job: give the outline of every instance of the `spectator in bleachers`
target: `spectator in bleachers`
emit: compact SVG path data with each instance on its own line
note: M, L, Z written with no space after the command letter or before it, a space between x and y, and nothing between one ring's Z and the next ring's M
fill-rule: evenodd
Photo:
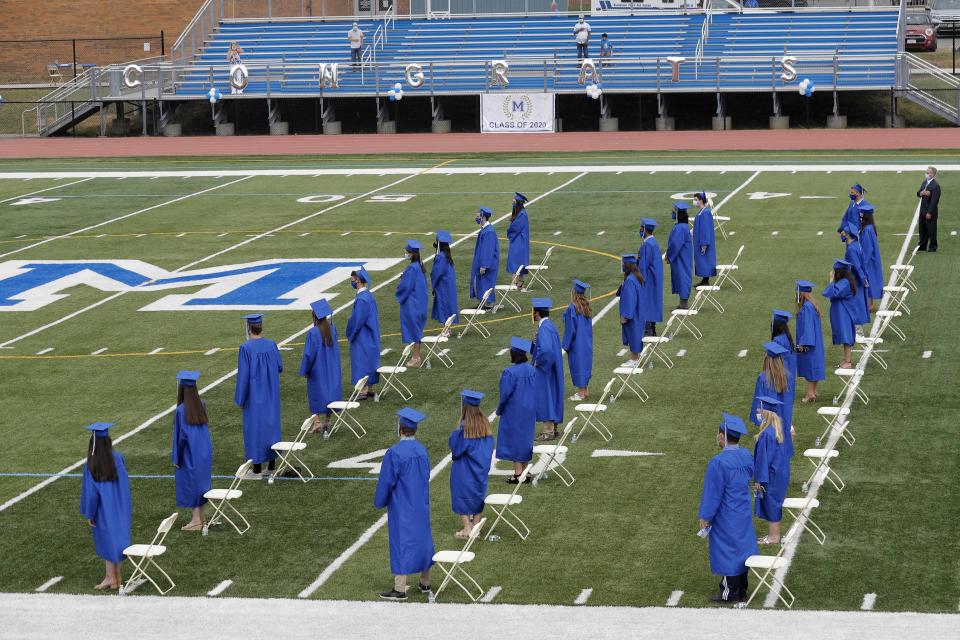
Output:
M601 67L606 63L608 63L612 58L614 47L612 43L609 39L607 33L603 33L601 36L600 47L600 57Z
M348 32L348 38L350 46L352 68L357 69L361 62L361 53L364 40L364 33L360 29L358 23L354 22L351 29Z
M585 20L583 15L581 14L578 21L573 28L573 31L577 47L577 57L581 60L589 57L588 48L589 40L591 32L591 27Z
M556 0L552 0L550 6L550 12L555 14L558 13L559 9Z
M241 56L244 52L243 48L239 45L237 41L232 41L226 55L226 58L231 65L237 65L241 64Z

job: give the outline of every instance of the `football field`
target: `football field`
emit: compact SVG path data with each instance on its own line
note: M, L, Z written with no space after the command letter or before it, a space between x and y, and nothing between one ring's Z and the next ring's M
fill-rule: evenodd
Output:
M783 578L803 609L957 612L960 601L960 466L955 385L960 335L954 311L960 292L955 196L960 190L956 155L897 154L650 154L162 160L0 162L0 373L6 385L0 431L5 451L0 470L0 590L90 594L104 571L79 508L80 477L90 421L114 422L114 447L126 456L133 498L133 542L148 542L162 519L176 510L170 453L177 370L199 368L214 447L214 487L226 487L243 457L240 409L232 403L243 314L263 309L265 335L279 342L284 362L281 389L284 439L292 439L308 413L304 380L297 375L313 299L328 297L342 338L353 299L348 273L366 264L379 307L384 365L395 364L402 350L395 290L408 237L430 246L435 229L451 230L461 309L469 307L468 282L478 206L490 206L501 243L500 283L505 285L506 229L514 190L529 197L533 263L553 247L547 275L554 313L560 331L573 277L592 284L594 319L593 399L624 359L615 295L621 278L619 254L637 251L640 218L657 218L657 238L665 251L672 201L706 190L728 221L718 241L718 262L729 263L743 246L736 276L744 291L727 284L715 295L724 313L707 304L694 320L704 339L681 332L663 348L675 367L658 362L639 377L649 401L624 393L602 418L614 435L610 443L588 428L562 460L577 480L568 488L554 475L520 489L518 513L533 532L525 542L501 525L497 541L478 541L470 571L495 603L700 607L716 589L696 517L705 465L713 454L721 410L747 416L773 308L795 310L793 281L807 278L825 287L833 259L844 254L835 230L846 205L849 185L862 182L874 207L884 265L910 259L921 176L927 164L941 165L940 253L917 255L908 313L896 319L906 341L887 331L876 348L888 367L868 362L860 387L870 400L847 402L853 446L840 440L832 467L847 483L842 492L819 486L813 518L827 535L823 546L806 532L791 536ZM173 527L162 564L174 579L178 596L231 596L371 600L390 585L385 513L371 505L379 460L396 438L395 411L406 403L429 415L417 434L430 453L432 526L436 549L457 549L459 518L450 511L448 435L457 424L461 388L484 391L484 413L493 413L510 336L533 337L528 293L519 293L520 313L507 306L483 319L489 340L472 331L445 344L454 366L407 371L402 378L415 395L408 404L393 393L356 411L368 434L359 440L343 429L327 441L311 435L302 457L316 476L310 481L244 482L238 507L253 525L244 536L220 526L205 536ZM789 497L798 497L813 468L803 456L827 426L816 411L839 395L844 383L832 373L842 354L830 344L829 301L820 297L829 372L816 405L795 405L796 449ZM493 469L489 492L509 492L507 462ZM665 264L665 316L676 305ZM349 392L349 350L341 343L345 392ZM763 589L751 607L779 606ZM441 599L466 603L463 592L449 588ZM566 401L565 420L577 415ZM151 593L146 583L133 596Z

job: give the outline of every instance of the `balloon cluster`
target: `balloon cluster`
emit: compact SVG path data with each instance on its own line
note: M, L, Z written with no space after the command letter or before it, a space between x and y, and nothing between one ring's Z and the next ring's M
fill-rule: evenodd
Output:
M815 88L814 82L808 78L804 78L798 85L798 90L799 94L808 98L812 97L814 92Z
M212 87L207 94L210 104L215 104L221 100L222 96L220 90L215 87Z
M600 86L595 83L586 86L586 94L591 98L595 100L599 98L602 94L602 90Z
M403 95L403 88L401 83L397 82L388 92L389 100L393 102L402 100Z

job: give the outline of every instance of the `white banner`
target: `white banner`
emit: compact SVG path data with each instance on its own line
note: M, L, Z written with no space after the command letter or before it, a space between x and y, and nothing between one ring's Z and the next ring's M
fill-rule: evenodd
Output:
M641 1L619 0L592 0L591 15L599 15L613 13L628 13L640 10L653 9L676 9L684 7L691 8L695 8L700 6L699 0L681 0L681 2L673 2L669 0L645 0Z
M546 93L483 93L481 97L481 131L487 133L550 133L554 132L554 94Z

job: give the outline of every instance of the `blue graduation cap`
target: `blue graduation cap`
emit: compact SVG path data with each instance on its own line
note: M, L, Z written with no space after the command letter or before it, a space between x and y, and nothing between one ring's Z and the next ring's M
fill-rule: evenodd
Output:
M396 416L398 416L400 425L407 428L417 429L420 422L426 419L426 415L410 407L404 407L396 412Z
M656 228L657 224L656 220L652 218L643 218L642 223L644 228L650 231L652 231Z
M493 212L490 208L486 207L480 207L478 211L479 214L488 218L492 216Z
M326 298L322 298L310 304L311 309L318 319L324 317L333 315L333 311Z
M436 233L437 242L441 243L445 243L450 244L452 241L452 237L450 232L445 230L438 230Z
M422 245L418 240L408 239L405 248L406 251L418 251L418 252L422 249Z
M467 389L463 389L460 394L465 404L473 406L478 406L485 395L484 393Z
M531 299L532 307L535 309L548 309L552 308L552 300L549 298L540 298L536 297Z
M707 203L708 199L706 195L705 191L701 191L694 194L696 198L697 198L702 201L702 202Z
M528 200L528 198L524 195L518 192L515 192L515 200L520 202L525 204Z
M722 414L722 421L718 429L725 434L735 434L738 438L748 434L744 421L740 417L724 412Z
M858 225L852 221L848 221L844 227L844 231L849 235L856 238L860 236L860 230Z
M760 396L756 399L761 403L761 410L763 407L763 405L782 405L783 403L779 400L775 398L768 396Z
M361 280L368 285L371 283L371 279L369 273L362 267L352 272L352 275L355 275L361 279Z
M857 207L860 213L871 215L875 215L874 214L875 209L873 205L864 200L859 203Z
M784 356L789 351L778 343L772 341L765 343L762 345L766 350L767 355L772 356Z
M637 258L636 254L621 254L621 272L626 272L625 266L628 264L637 264Z
M684 201L674 201L673 204L673 209L679 211L684 211L690 209L690 205Z
M851 263L843 259L835 259L834 263L833 268L839 268L843 267L848 268L852 267Z
M812 292L816 285L812 282L804 280L795 280L796 286L796 290L800 292Z
M249 314L244 316L244 318L248 324L261 324L262 320L263 314Z
M860 184L856 183L850 187L854 190L856 191L860 194L862 195L862 194L866 193L866 189Z
M515 336L511 338L510 344L510 348L513 350L519 351L527 353L532 353L532 342L528 340Z
M180 385L187 387L194 387L197 385L197 381L201 375L201 371L189 370L182 370L177 373L176 377Z
M774 309L772 313L772 318L774 321L779 319L785 322L789 321L794 315L790 312L778 309Z
M99 422L95 422L84 427L84 429L91 431L97 437L108 437L109 435L108 431L110 427L114 426L114 423Z
M592 288L590 287L592 286L588 284L577 279L573 279L573 289L578 293L585 293L586 289Z

